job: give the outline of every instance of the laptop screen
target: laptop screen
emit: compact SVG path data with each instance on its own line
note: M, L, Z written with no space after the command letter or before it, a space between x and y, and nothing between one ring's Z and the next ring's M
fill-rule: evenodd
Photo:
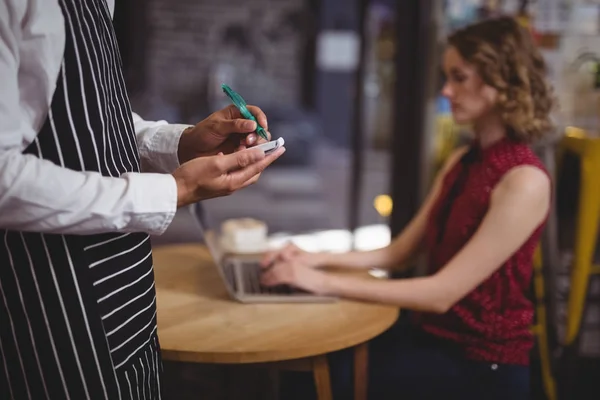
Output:
M209 226L204 226L201 220L197 214L197 207L195 206L190 207L191 212L195 219L200 229L203 238L205 243L208 248L211 255L216 264L218 265L221 263L223 255L219 244L218 233L213 229Z

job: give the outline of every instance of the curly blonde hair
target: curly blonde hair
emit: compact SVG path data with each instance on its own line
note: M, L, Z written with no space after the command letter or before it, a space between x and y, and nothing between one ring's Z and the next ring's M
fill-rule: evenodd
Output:
M533 41L530 33L511 17L501 17L474 24L459 30L448 37L448 44L455 48L464 59L476 67L484 82L498 91L498 106L503 120L509 129L509 138L523 142L532 142L541 138L550 132L552 127L550 113L555 105L552 89L545 78L547 71L546 63Z

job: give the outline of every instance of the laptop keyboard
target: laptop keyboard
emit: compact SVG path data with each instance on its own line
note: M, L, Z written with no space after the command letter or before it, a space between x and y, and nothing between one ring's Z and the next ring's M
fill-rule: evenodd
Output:
M283 285L272 287L267 287L260 284L261 268L259 262L241 262L240 264L242 276L242 280L244 285L244 292L251 294L269 294L284 295L303 294L308 292L293 288L287 285Z

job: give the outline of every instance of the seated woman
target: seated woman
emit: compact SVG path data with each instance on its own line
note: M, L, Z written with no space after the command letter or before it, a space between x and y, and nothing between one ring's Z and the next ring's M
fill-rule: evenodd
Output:
M396 305L403 310L412 310L410 324L397 326L373 341L370 353L370 398L435 399L527 399L529 390L529 353L534 341L531 331L534 309L527 295L532 274L532 258L549 211L551 199L551 181L544 167L527 144L550 132L549 114L553 104L550 87L545 80L546 67L528 32L507 16L471 25L450 35L442 64L447 80L442 92L450 101L455 122L472 124L475 136L471 145L457 150L447 161L420 210L400 235L387 247L373 251L341 254L307 253L292 245L264 256L262 282L266 285L289 284L312 292ZM390 269L402 263L415 253L423 242L429 259L427 276L408 279L379 280L329 274L318 268L328 266L356 269L381 268ZM336 367L332 365L333 380L337 379Z

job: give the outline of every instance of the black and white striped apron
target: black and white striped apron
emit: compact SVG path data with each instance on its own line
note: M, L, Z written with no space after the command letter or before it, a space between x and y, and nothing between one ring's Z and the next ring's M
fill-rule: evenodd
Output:
M160 374L162 367L156 329L156 302L150 240L146 234L102 234L87 236L47 234L0 230L0 399L160 399ZM139 172L139 159L129 100L125 89L120 58L113 30L111 16L104 0L59 0L65 23L66 41L64 57L49 113L41 131L25 152L72 170L99 172L103 175L116 177L126 172Z

